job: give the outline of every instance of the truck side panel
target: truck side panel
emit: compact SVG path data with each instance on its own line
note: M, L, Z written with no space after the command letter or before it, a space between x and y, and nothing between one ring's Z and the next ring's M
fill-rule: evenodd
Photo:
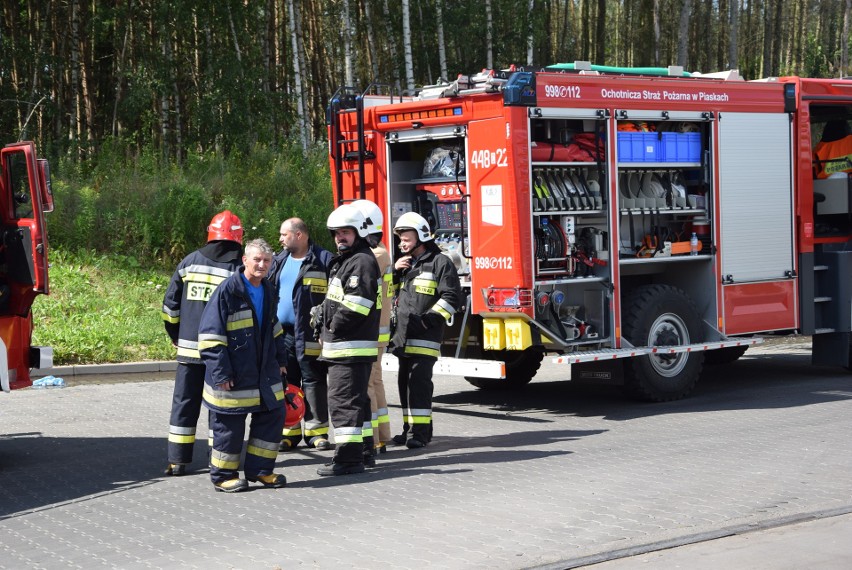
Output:
M727 335L760 331L792 329L798 327L798 309L796 303L796 273L794 249L792 185L791 129L788 115L781 113L723 113L719 123L720 148L719 167L719 184L720 232L719 249L725 321L723 330ZM742 286L751 283L760 285Z
M525 133L511 133L509 123L503 116L469 123L469 136L468 177L470 197L470 226L472 249L472 312L477 313L491 310L485 305L485 294L490 287L512 288L517 287L529 288L532 273L529 246L529 229L524 236L515 220L529 220L530 210L529 186L517 180L527 180L529 175L526 138ZM522 139L525 145L512 145L512 140ZM523 310L532 317L532 306ZM517 121L522 126L525 122Z

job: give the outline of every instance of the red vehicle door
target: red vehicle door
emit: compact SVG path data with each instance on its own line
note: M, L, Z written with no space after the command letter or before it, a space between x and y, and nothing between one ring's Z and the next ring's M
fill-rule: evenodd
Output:
M52 195L50 191L49 173L45 162L38 161L33 142L22 142L8 145L0 151L0 165L2 172L0 179L0 261L0 315L28 316L35 296L48 293L47 235L44 220L44 209L53 205L44 203L44 198Z

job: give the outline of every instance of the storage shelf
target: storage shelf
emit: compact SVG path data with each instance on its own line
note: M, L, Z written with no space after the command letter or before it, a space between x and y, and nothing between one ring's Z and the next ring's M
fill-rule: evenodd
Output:
M662 170L669 170L681 168L701 168L701 162L619 162L617 166L618 169L641 169L645 170L649 169Z
M619 265L631 265L653 263L673 263L684 262L707 261L713 259L713 255L704 254L700 254L695 256L689 255L681 255L665 257L633 258L619 258Z
M466 182L466 176L459 176L458 180L454 177L439 177L419 178L413 179L399 183L408 184L443 184L460 182Z
M598 214L600 215L605 213L605 210L554 210L550 211L546 210L540 211L533 210L533 216L544 216L567 215L581 215L579 214L590 215Z
M535 280L534 283L536 286L543 285L578 284L591 283L598 283L603 282L608 278L592 276L590 277L568 277L551 279Z
M644 211L650 211L668 214L682 214L687 215L706 214L706 209L687 209L665 208L650 208L646 207L644 208L631 208L627 209L623 208L618 211L623 214L627 214L628 212L641 213Z
M571 162L549 161L533 161L530 165L534 168L538 167L559 166L591 167L597 167L597 162Z

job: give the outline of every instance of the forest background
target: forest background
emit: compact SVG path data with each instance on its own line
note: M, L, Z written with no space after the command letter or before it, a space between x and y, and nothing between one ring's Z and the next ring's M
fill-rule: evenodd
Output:
M279 221L295 214L304 218L319 242L330 245L323 224L332 207L325 135L325 110L332 93L343 84L361 89L378 80L400 93L414 94L423 85L512 64L537 67L580 59L611 66L682 66L689 71L739 70L746 79L785 75L837 77L847 73L851 0L361 0L4 0L0 38L0 143L31 139L51 162L57 210L49 215L52 296L35 304L37 340L55 345L59 363L171 357L158 316L164 286L177 261L204 242L206 224L214 213L227 207L243 218L247 238L262 237L276 245ZM105 324L152 321L150 332ZM139 298L138 315L125 301Z

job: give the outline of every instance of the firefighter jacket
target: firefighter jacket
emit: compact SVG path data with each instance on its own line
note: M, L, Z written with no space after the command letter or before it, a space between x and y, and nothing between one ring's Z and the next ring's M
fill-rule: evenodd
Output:
M283 406L284 390L279 363L286 362L283 330L277 319L274 290L267 280L262 281L264 292L264 311L263 326L259 328L258 319L242 277L243 266L237 272L220 285L212 295L202 315L198 336L200 352L206 368L203 398L207 408L219 413L240 414L275 409ZM227 381L232 381L233 385L229 391L217 387Z
M364 239L358 239L350 252L337 255L333 258L329 268L329 288L322 307L321 352L320 359L332 363L372 362L377 361L380 312L377 307L380 273L375 258Z
M847 172L852 170L852 134L841 139L828 142L822 142L818 143L815 149L817 178L822 179L826 178L832 174L839 172Z
M203 309L216 287L233 273L240 264L241 250L240 244L230 241L215 241L187 256L179 263L166 291L163 304L162 315L167 333L177 348L177 362L189 364L203 364L198 349L198 329Z
M382 277L379 298L381 304L380 308L379 333L379 347L382 348L388 345L390 338L390 326L391 308L394 294L393 273L394 268L389 254L384 245L380 242L376 247L372 248L374 254Z
M295 314L294 335L296 355L300 362L303 358L316 359L320 353L320 344L314 339L312 327L310 325L310 310L321 303L325 297L328 287L328 268L332 257L331 253L321 247L310 242L308 252L302 263L292 294L293 305ZM272 268L268 278L273 285L275 291L279 293L280 275L285 263L290 254L286 249L274 256Z
M445 326L461 305L462 297L457 271L451 260L443 254L434 242L426 242L426 252L416 259L406 272L395 272L395 280L399 285L396 300L396 323L391 342L391 352L397 356L423 356L437 359L440 354L440 348Z

